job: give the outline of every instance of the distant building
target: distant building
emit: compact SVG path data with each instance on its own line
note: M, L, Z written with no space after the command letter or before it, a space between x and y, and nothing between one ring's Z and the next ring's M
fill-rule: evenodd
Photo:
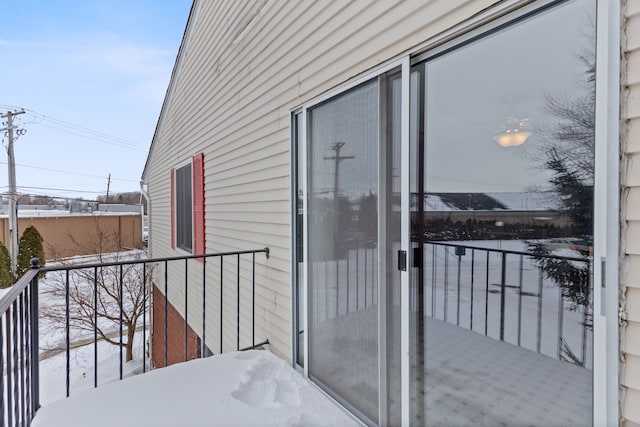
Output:
M19 237L27 226L35 226L43 237L43 244L46 260L50 259L93 254L99 252L113 252L136 248L142 244L142 214L139 206L129 206L128 212L121 207L115 213L104 210L87 211L82 206L72 205L69 210L37 208L19 206L18 221ZM0 214L0 241L8 248L9 241L8 216Z

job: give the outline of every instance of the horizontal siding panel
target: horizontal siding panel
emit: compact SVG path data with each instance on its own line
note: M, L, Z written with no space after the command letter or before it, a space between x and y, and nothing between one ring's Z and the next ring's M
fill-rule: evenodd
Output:
M627 254L640 255L640 222L633 221L629 223L627 228L625 237L626 241L626 246L625 251Z
M628 322L625 333L626 337L626 353L631 354L637 357L640 357L640 323L634 322ZM640 381L640 378L637 380Z
M245 227L235 222L227 227L224 223L217 224L207 228L208 232L209 251L213 245L222 243L225 238L240 246L253 245L253 249L264 247L269 244L271 248L289 249L289 235L288 226L282 225L264 224L251 226L254 223L247 222ZM283 230L287 227L287 232L279 234L263 229L271 227Z
M626 153L636 153L640 152L640 118L636 118L628 121L628 127Z
M627 255L625 258L626 280L626 287L635 287L640 288L640 255Z
M640 424L640 405L637 403L640 402L640 391L632 388L628 388L626 392L625 400L623 405L622 414L625 419L633 423Z
M627 183L626 183L628 187L640 187L640 153L633 153L628 156L627 173ZM638 99L639 104L640 103L640 99Z
M233 182L234 179L238 180L245 185L249 185L254 182L277 178L285 179L289 180L289 171L288 164L283 162L289 155L283 154L279 157L275 157L267 159L263 162L257 162L247 167L240 170L228 170L217 174L213 171L209 169L206 174L205 185L210 184L215 188L219 185L223 186L237 184Z
M627 100L627 118L636 118L640 117L640 85L635 84L631 86L630 85Z
M628 17L633 17L637 15L640 15L640 2L636 1L627 1L626 4L626 8L625 15Z
M636 288L627 288L626 294L627 300L627 317L629 321L640 322L640 289Z
M628 189L626 204L626 221L640 221L640 187L634 187Z
M636 85L640 83L640 50L636 50L628 54L627 73L627 85L629 86Z
M628 387L632 388L636 390L640 390L640 357L628 354L627 354L625 371L623 381L624 385Z
M626 47L628 51L632 51L640 48L640 31L637 30L640 29L640 14L634 14L630 16L627 22L626 39ZM626 3L634 3L632 0Z
M216 197L216 205L239 204L247 201L252 203L278 201L284 201L289 202L289 187L277 188L273 188L274 181L267 182L263 181L259 181L249 186L240 183L234 186L229 186L220 188L216 188L209 193L210 197ZM260 184L264 184L261 190L254 190Z

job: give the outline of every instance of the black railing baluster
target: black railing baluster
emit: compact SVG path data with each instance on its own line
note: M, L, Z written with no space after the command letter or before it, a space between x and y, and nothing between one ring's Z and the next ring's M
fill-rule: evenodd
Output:
M583 368L587 366L587 361L586 357L587 349L587 316L588 308L590 304L591 300L591 291L590 283L587 282L584 286L585 292L585 301L583 306L582 327L582 358L581 360ZM586 277L591 277L592 271L592 262L590 261L588 268L589 273Z
M448 265L449 257L448 259L449 254L448 247L445 247L444 250L444 303L444 321L446 322L448 319L448 271L449 273Z
M485 326L484 335L487 336L488 334L488 305L489 283L489 276L490 256L490 252L486 251L486 269L485 292Z
M3 376L6 376L7 381L6 398L7 396L7 405L6 409L8 417L7 416L9 426L13 426L13 414L11 410L13 403L13 397L11 392L13 387L12 364L12 356L11 347L12 343L11 334L11 324L10 307L5 313L6 356L6 375L3 372ZM0 368L4 368L4 366L0 364Z
M65 379L66 387L66 397L69 397L70 393L70 282L69 277L70 273L69 270L66 270L65 291L65 302L66 314L65 318L66 324L66 337L65 335L66 343L66 381Z
M188 361L188 269L189 271L188 264L188 259L185 259L185 263L184 270L185 268L184 285L184 291L185 295L184 308L185 312L184 317L184 361Z
M328 296L329 290L328 292L329 282L328 261L324 261L324 295L325 299L324 303L325 311L325 320L329 318L329 314L328 309L329 303Z
M504 339L505 314L506 282L506 252L502 252L501 261L501 286L500 309L500 340L503 341Z
M236 323L237 331L236 329L237 337L237 350L241 349L240 348L240 256L238 253L237 258L237 274L236 278L237 284L237 304Z
M24 305L25 309L24 314L25 353L26 354L25 361L25 402L27 418L24 419L28 422L31 418L32 413L31 404L31 339L30 316L30 288L26 287L23 293Z
M470 287L471 291L470 306L470 330L473 330L473 325L474 303L474 279L475 257L475 249L471 249L471 270Z
M164 262L164 325L164 366L166 367L168 364L168 262L166 259Z
M13 375L13 382L14 416L17 425L20 421L19 415L20 403L18 398L19 396L19 389L20 385L19 380L19 372L20 368L19 363L18 338L18 304L16 299L13 303L12 318L13 352L13 370L10 375Z
M517 345L520 346L521 344L521 335L522 313L522 303L523 281L523 262L524 256L520 254L519 259L519 267L518 302L518 312L517 335Z
M143 337L142 343L143 351L142 357L143 367L143 373L147 372L146 371L146 363L147 359L146 352L144 349L146 344L146 328L147 306L147 291L146 287L147 277L147 266L146 262L143 262L142 285L143 283L143 302L142 300L143 308L142 312L143 322L143 329L142 333Z
M202 283L202 301L203 299L202 306L202 334L201 357L205 357L206 339L206 257L202 257L202 268L203 266L202 272L203 276Z
M557 335L558 333L557 340L558 345L557 352L557 356L559 360L563 360L562 355L563 326L563 322L564 300L561 287L558 291L559 298L558 303L558 323L557 330L558 328Z
M456 318L456 325L459 326L460 324L460 307L461 285L461 260L462 256L458 254L457 273L457 295Z
M371 274L371 293L370 291L371 299L371 305L374 305L375 299L375 292L377 281L377 275L375 257L375 249L371 249L371 260L370 264L372 269Z
M432 317L436 318L436 301L437 295L436 290L437 268L437 264L436 262L437 258L436 254L437 250L437 246L433 245L432 246L432 290L431 301L432 305L431 309ZM422 246L418 252L421 258L426 245L420 245ZM419 265L423 265L423 259L419 260Z
M365 275L364 280L364 308L368 307L367 306L368 298L369 275L368 268L369 263L368 256L368 251L366 247L364 249L364 262L365 260L364 271Z
M537 329L536 350L539 354L541 350L541 344L542 322L542 309L543 287L543 273L542 269L539 269L538 286L538 296L537 319Z
M220 353L224 352L223 351L223 287L224 289L223 282L223 256L220 256L220 310L219 308L220 316Z
M0 316L0 343L3 343L0 346L0 373L3 373L0 376L0 407L1 411L0 422L0 426L5 426L5 409L5 384L4 365L5 353L4 349L8 347L4 335L3 330L4 316Z
M39 320L38 311L39 303L38 274L35 274L29 285L29 289L31 300L29 314L30 314L31 354L31 401L32 415L38 411L40 405L39 396ZM31 259L31 270L38 270L38 259Z
M335 296L336 294L335 309L335 317L338 317L339 309L339 259L335 259L335 277L336 291Z
M119 350L119 377L121 381L123 377L123 311L124 307L123 272L123 266L124 265L120 264L119 271L119 305L120 309L119 326L119 342L120 346Z
M349 311L349 307L350 281L350 248L347 248L346 265L346 312L348 315Z
M94 279L93 283L94 287L94 320L93 318L94 326L94 388L97 388L98 384L98 336L97 332L98 320L98 282L97 278L98 272L98 267L94 267Z
M19 372L20 376L20 419L23 424L26 420L25 395L25 342L24 305L24 301L23 300L24 292L19 299L19 326L18 328L20 332L19 345L19 358L20 362L19 364L20 368Z
M252 256L252 346L255 346L255 253L253 253Z
M360 248L356 246L356 308L355 306L356 311L359 310L359 256Z

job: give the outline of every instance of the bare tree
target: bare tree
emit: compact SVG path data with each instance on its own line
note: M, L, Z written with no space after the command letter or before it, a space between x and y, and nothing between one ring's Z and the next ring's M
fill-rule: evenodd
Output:
M69 270L68 277L65 271L48 274L40 314L53 328L62 329L66 328L68 310L70 328L81 332L90 332L92 336L95 329L101 340L120 347L120 329L121 321L124 333L122 345L126 351L126 361L133 360L134 337L139 321L145 313L145 289L144 284L149 282L153 269L150 265L145 269L141 263L84 268ZM101 248L111 246L120 237L115 233L105 231L100 227L100 223L96 221L96 235L92 240L96 255L89 262L101 264L108 263L119 263L125 261L143 261L145 254L141 251L106 253L102 252ZM79 264L78 259L63 259L59 261L66 268ZM65 305L68 286L69 306Z

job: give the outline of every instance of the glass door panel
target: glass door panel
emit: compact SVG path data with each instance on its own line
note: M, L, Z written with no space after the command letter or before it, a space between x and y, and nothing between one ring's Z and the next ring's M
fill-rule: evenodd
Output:
M307 359L309 376L328 392L368 423L398 425L400 421L399 277L395 262L400 240L399 230L401 215L399 207L400 75L397 71L376 77L321 104L308 108L307 181L308 230L307 235L308 343L309 353Z
M411 82L411 205L412 277L409 309L411 313L410 418L415 425L592 425L592 302L590 276L593 235L595 1L579 0L560 4L413 66Z

